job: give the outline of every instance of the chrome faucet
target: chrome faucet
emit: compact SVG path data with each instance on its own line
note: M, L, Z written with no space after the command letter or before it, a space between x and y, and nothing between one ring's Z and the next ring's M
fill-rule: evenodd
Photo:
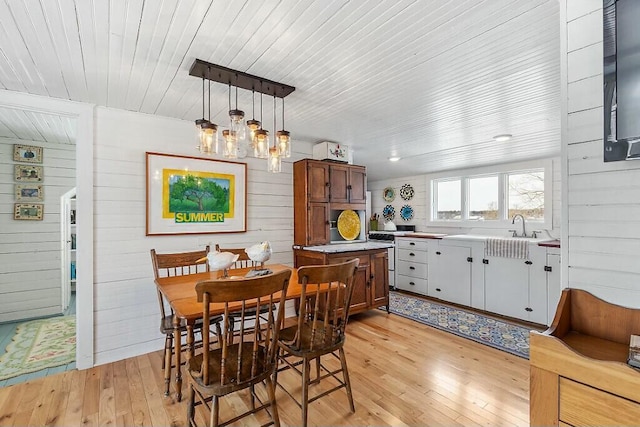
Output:
M515 220L519 217L521 219L522 225L522 233L520 237L527 237L525 225L525 218L520 214L515 214L512 218L512 224L515 224ZM518 236L516 235L515 235L516 237Z

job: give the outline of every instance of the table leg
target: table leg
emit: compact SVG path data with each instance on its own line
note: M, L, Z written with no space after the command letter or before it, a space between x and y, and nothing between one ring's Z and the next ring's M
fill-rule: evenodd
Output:
M175 356L176 378L175 386L176 390L176 397L177 401L181 401L182 393L182 384L181 361L181 353L182 347L180 326L181 320L175 315L173 320L174 328L174 342Z
M187 350L186 359L187 363L193 357L194 353L194 331L193 324L189 323L187 323Z

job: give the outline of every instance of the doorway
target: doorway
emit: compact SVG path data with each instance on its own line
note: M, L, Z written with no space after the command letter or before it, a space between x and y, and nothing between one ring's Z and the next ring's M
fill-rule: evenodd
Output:
M77 236L77 245L84 249L76 254L77 276L76 274L77 319L76 334L77 338L76 353L76 366L80 369L92 367L94 363L94 337L93 296L94 292L93 279L93 158L94 142L94 106L92 105L9 91L0 90L0 108L25 112L29 114L42 114L55 115L74 119L76 128L75 153L75 170L74 174L76 185L78 214L76 218ZM56 223L59 223L59 216L56 212Z

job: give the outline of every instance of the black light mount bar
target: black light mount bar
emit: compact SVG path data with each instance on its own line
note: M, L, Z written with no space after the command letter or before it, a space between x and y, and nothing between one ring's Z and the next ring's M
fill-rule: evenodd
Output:
M194 62L190 68L189 75L198 77L225 84L226 85L230 84L233 86L262 93L266 95L284 98L295 90L295 87L256 76L243 72L207 62L196 58Z

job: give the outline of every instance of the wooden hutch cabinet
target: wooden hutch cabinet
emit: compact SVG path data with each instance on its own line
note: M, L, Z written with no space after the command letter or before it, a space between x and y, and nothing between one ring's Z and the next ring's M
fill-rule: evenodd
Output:
M336 230L330 227L340 212L349 209L363 212L366 208L366 167L317 160L305 159L294 163L294 262L296 268L306 265L322 265L340 263L356 258L360 261L356 274L350 309L351 314L383 306L389 307L388 248L356 242L334 245Z
M330 244L330 210L343 210L347 209L364 210L366 203L366 167L307 159L294 162L293 186L294 190L294 244L302 246Z

